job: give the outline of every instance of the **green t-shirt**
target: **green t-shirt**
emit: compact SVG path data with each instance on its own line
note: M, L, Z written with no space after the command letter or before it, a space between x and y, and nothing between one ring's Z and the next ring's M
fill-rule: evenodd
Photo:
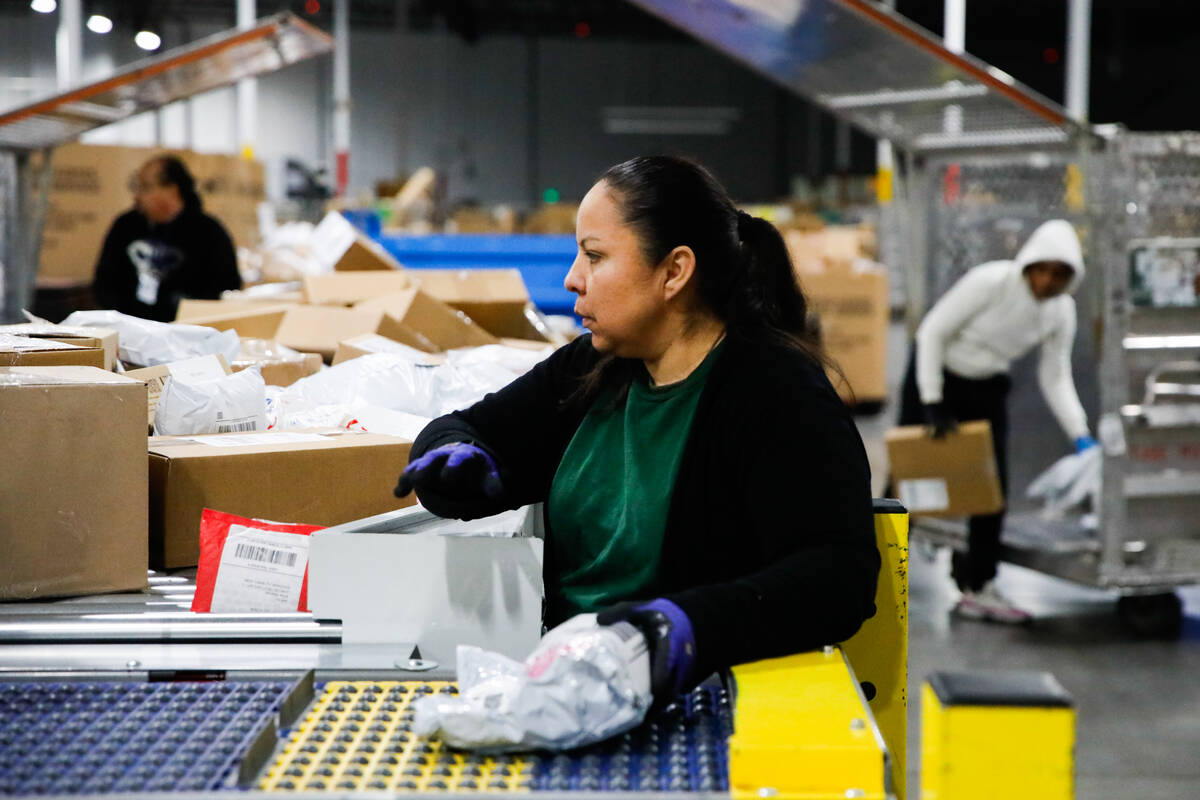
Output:
M623 600L645 598L657 582L665 526L678 469L700 395L719 349L719 345L685 380L662 387L651 387L644 372L631 386L624 406L610 410L611 401L602 397L587 414L566 449L552 483L548 504L553 562L558 572L559 597L550 600L566 616L593 611Z

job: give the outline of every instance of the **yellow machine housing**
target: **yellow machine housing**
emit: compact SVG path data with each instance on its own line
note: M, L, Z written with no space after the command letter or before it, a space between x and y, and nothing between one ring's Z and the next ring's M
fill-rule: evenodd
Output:
M1073 796L1074 709L1071 697L1049 673L1021 672L933 673L922 689L922 751L921 800L1011 800L1015 798L1036 798L1040 800L1070 800Z

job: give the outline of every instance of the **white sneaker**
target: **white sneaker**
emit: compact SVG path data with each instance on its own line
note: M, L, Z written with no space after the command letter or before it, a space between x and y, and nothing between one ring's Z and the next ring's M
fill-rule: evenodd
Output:
M1016 625L1023 625L1032 622L1032 615L1015 605L997 589L994 582L988 582L980 591L965 590L953 611L956 615L969 619Z

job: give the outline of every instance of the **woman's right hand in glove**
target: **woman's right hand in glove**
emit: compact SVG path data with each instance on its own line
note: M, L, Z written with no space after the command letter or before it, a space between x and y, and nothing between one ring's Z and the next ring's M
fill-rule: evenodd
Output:
M424 490L455 500L465 500L483 497L498 498L502 490L499 473L495 462L487 452L473 444L457 442L437 447L428 451L407 466L400 477L394 493L398 497L406 496L415 489L419 494Z

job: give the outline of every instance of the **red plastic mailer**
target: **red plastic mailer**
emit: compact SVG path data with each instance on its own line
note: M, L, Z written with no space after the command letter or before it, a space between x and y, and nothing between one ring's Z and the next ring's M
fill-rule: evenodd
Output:
M300 542L290 537L306 537L325 526L274 522L249 518L205 508L202 514L199 532L200 552L195 592L191 608L195 612L213 612L214 598L220 612L252 612L307 611L307 538Z

